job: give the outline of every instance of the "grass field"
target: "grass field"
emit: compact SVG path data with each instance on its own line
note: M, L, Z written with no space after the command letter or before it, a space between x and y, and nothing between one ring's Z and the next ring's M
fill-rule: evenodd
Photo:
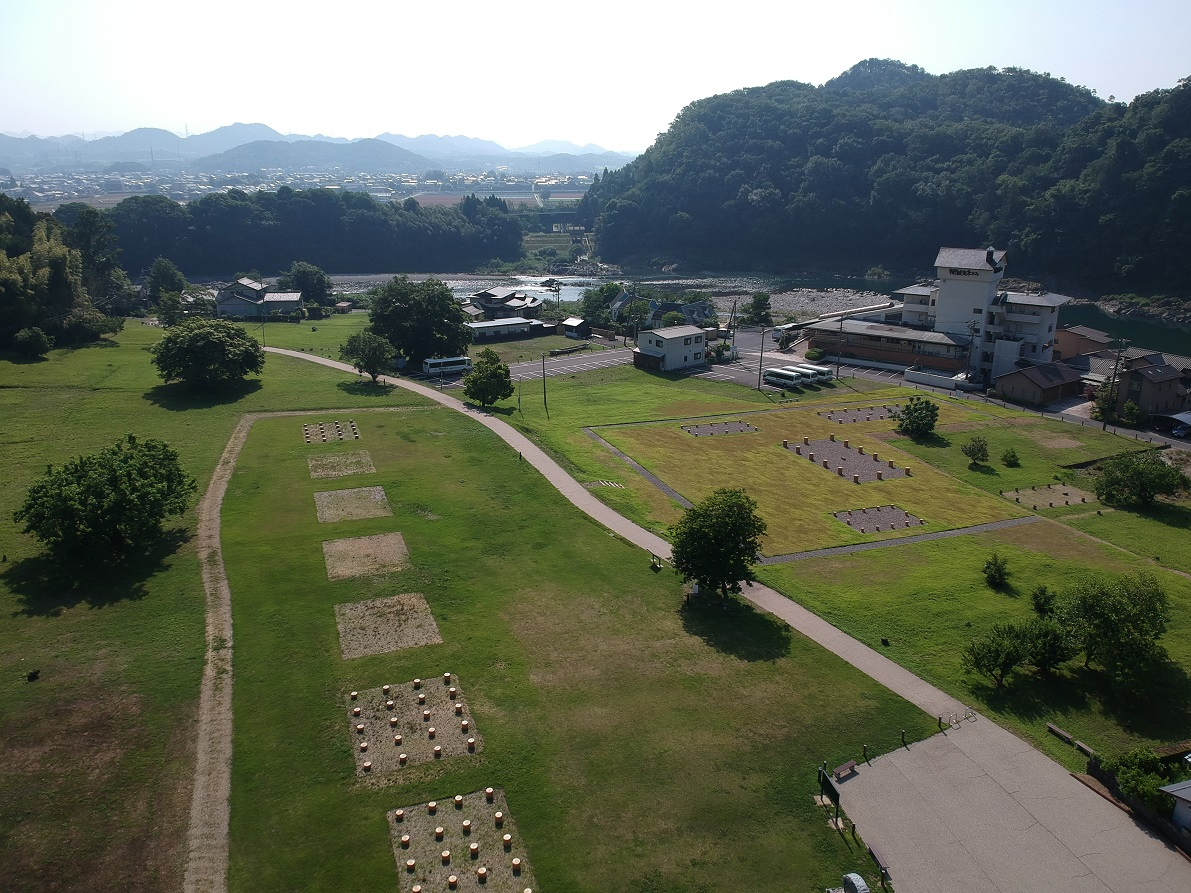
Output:
M55 350L45 362L0 362L0 453L0 642L0 890L179 890L194 757L192 736L203 657L204 598L198 564L190 540L194 511L182 519L177 549L152 556L125 571L76 584L41 556L35 540L20 534L11 518L31 480L52 464L108 446L127 433L164 439L179 451L183 465L203 490L236 420L244 411L407 403L414 400L404 395L380 396L346 376L301 362L270 356L263 375L238 392L200 399L176 385L162 386L145 351L163 332L133 323L113 341L73 351ZM39 681L27 684L24 675L33 668L42 671Z
M679 506L583 432L583 428L619 424L695 418L716 414L734 417L738 413L823 401L897 398L904 391L887 389L863 379L840 381L829 388L811 389L785 400L733 384L677 375L646 374L627 366L547 379L547 409L543 407L540 382L526 383L520 412L514 399L498 405L495 411L542 446L580 482L608 480L622 485L624 489L601 487L592 491L609 506L647 528L664 533L682 514Z
M548 335L525 340L482 342L473 343L468 352L475 359L484 348L491 348L500 358L506 365L540 360L543 354L549 355L549 351L556 349L575 348L583 343L560 335ZM592 344L585 353L597 353L607 348L599 344Z
M324 525L316 522L313 493L329 486L308 476L306 456L329 449L302 443L299 418L258 421L237 466L224 507L224 546L235 611L236 673L231 889L291 889L392 889L395 869L384 816L388 809L492 786L503 787L543 889L574 890L820 889L864 862L863 851L829 829L811 799L817 762L855 756L863 742L882 750L896 745L901 727L918 737L931 731L930 719L777 622L742 608L736 617L683 610L680 586L671 573L653 574L647 558L583 516L488 432L446 409L358 417L362 438L347 449L368 448L378 471L336 480L334 487L384 486L394 516ZM410 768L397 777L357 780L341 706L346 691L455 672L485 741L483 753ZM339 656L333 606L404 592L424 593L444 643L344 662ZM391 575L328 583L319 541L394 530L404 534L413 567Z
M1046 732L1046 722L1054 722L1097 750L1115 753L1139 744L1167 743L1191 736L1191 581L1164 571L1130 553L1089 540L1057 523L1044 522L977 535L764 568L760 577L857 638L882 651L917 674L993 716L1072 769L1083 771L1085 758ZM1106 684L1101 673L1084 671L1077 662L1059 673L1057 679L1045 686L1026 673L998 691L983 677L965 675L959 657L967 642L1001 622L1027 620L1032 614L1029 592L1039 583L1060 590L1088 573L1132 573L1143 570L1156 573L1171 600L1171 623L1163 641L1174 662L1145 695L1123 695ZM988 588L981 572L982 563L994 549L1009 561L1010 587L1001 593ZM890 639L890 648L881 648L882 636Z
M744 487L758 503L758 510L769 526L763 552L774 555L906 535L908 531L863 533L835 519L831 513L892 504L926 520L927 524L909 529L909 533L931 532L1021 516L1027 513L1015 505L957 481L885 442L895 423L891 420L837 424L817 414L814 403L808 407L748 416L758 432L695 438L675 423L600 428L598 433L695 503L716 488L727 485ZM781 443L801 444L804 437L824 441L831 435L850 442L912 471L908 477L857 484L794 454Z
M239 324L243 329L269 346L299 351L335 359L339 359L339 349L352 335L365 329L369 322L369 314L364 313L335 314L323 320L304 320L299 323L278 322L262 324L245 322Z
M543 890L821 889L864 863L863 848L830 831L810 799L814 765L896 747L901 727L921 738L935 723L774 620L742 608L726 616L683 607L678 581L575 510L485 431L461 415L308 363L269 356L264 374L233 393L204 398L159 382L145 352L162 330L134 324L112 341L33 362L0 361L3 463L0 484L0 890L178 890L194 759L192 737L203 658L203 593L189 512L169 547L118 573L76 585L10 521L28 484L46 467L134 434L167 440L203 489L237 419L245 412L308 410L315 422L337 417L336 408L410 408L414 411L355 414L377 472L329 481L309 479L306 456L342 447L303 443L300 418L259 420L233 474L222 521L237 630L231 882L233 890L392 888L397 875L384 821L387 809L491 786L503 787ZM1083 762L1044 730L1052 720L1101 751L1191 737L1191 582L1153 563L1191 572L1186 543L1191 507L1185 501L1148 512L1053 510L1063 522L1123 548L1101 544L1051 520L993 533L763 568L763 579L868 643L940 686L988 712L1073 769ZM1024 511L995 492L1071 476L1064 466L1120 451L1115 437L990 406L941 401L940 442L913 445L870 423L824 427L885 453L895 448L916 471L889 500L781 454L780 442L819 432L812 405L893 401L908 393L855 379L786 403L734 385L618 368L548 380L549 413L537 392L495 410L539 442L580 480L624 483L594 491L621 513L660 531L680 515L677 506L581 430L592 425L689 496L746 481L790 551L823 536L829 511L858 491L951 527ZM998 692L958 667L963 644L995 623L1029 616L1029 590L1039 582L1058 588L1083 572L1157 571L1171 598L1170 665L1146 697L1123 698L1095 674L1072 668L1046 688L1025 676ZM344 692L456 672L486 744L480 755L417 766L397 779L357 779L342 712ZM444 643L344 662L339 656L333 605L405 592L425 593ZM413 568L383 577L328 582L319 544L324 540L397 530L406 537ZM315 491L384 485L394 516L325 524L315 521ZM310 324L269 324L267 343L337 357L338 345L367 321L358 313ZM676 420L773 410L755 417L758 434L695 439L677 431ZM990 437L995 474L969 470L957 447L976 429ZM1010 590L988 590L978 569L993 548L1010 560ZM999 465L1006 445L1018 450L1022 469ZM854 535L842 525L826 541Z
M1084 427L1023 413L996 419L985 419L984 406L973 409L968 419L944 422L942 415L934 437L917 443L906 438L897 438L891 443L951 475L976 487L993 492L1047 484L1069 477L1069 468L1120 453L1152 448L1131 438L1101 431L1098 427ZM972 467L960 447L978 433L988 439L989 462ZM1015 451L1020 462L1020 467L1007 467L1001 458L1008 448Z

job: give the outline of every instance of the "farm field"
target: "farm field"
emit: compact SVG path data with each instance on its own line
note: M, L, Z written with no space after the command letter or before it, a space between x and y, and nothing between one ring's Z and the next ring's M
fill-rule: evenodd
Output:
M127 569L76 585L41 555L37 542L21 533L11 519L29 484L47 466L108 446L127 433L163 439L178 450L183 465L203 490L238 417L248 411L417 403L417 397L364 390L347 376L287 358L269 357L263 375L234 392L206 399L160 382L146 352L163 330L131 323L115 339L73 351L55 350L42 362L0 362L0 452L5 458L0 475L0 726L0 890L179 890L194 760L192 738L203 659L204 593L193 544L194 509L181 518L176 551L155 555ZM26 683L26 672L40 670L38 682Z
M230 889L341 889L345 876L362 889L391 889L398 875L385 814L396 808L501 787L542 889L775 889L818 890L865 862L862 848L830 830L812 799L816 764L853 757L863 742L883 750L897 745L901 728L920 738L932 730L932 720L773 619L742 608L732 616L683 608L681 586L671 573L654 574L646 557L582 515L492 434L447 409L357 415L359 442L308 445L300 425L326 417L261 419L248 437L224 502L223 543L233 597L236 671ZM457 680L483 741L483 750L370 776L358 775L354 738L342 716L348 693L448 672ZM432 613L443 642L347 660L340 657L335 605L420 592ZM400 531L410 557L408 569L330 582L320 542ZM393 515L319 524L315 492L383 486ZM367 449L376 471L334 479L311 479L307 459L321 453Z

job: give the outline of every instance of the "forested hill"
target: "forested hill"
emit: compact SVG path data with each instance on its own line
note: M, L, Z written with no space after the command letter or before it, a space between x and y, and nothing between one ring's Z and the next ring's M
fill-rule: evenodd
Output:
M929 268L940 245L1010 247L1014 275L1029 274L1102 293L1186 293L1191 275L1191 82L1139 96L1129 105L1102 100L1085 88L1021 69L979 69L936 76L898 62L869 59L821 87L787 81L702 99L685 108L651 148L623 169L605 174L583 202L584 223L594 225L604 260L647 264L679 262L706 268L784 270L802 268L864 269L877 263L895 271Z

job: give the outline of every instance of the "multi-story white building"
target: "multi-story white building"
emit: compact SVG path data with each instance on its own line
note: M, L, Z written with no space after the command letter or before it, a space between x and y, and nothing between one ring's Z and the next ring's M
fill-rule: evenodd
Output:
M1044 292L1000 291L999 286L1003 278L1007 252L990 249L941 248L935 262L938 278L925 308L917 302L922 296L905 296L916 303L903 308L903 323L913 325L915 318L934 318L929 327L934 331L973 338L969 366L972 376L988 384L996 377L1013 370L1020 359L1042 364L1051 360L1057 330L1058 308L1071 299L1065 296ZM923 308L933 312L924 315Z

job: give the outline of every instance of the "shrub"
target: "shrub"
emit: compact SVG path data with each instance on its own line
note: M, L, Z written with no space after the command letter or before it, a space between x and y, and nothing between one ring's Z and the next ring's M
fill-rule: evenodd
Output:
M1038 585L1031 593L1031 602L1034 610L1038 617L1043 618L1049 617L1054 611L1056 597L1056 593L1052 591L1045 585Z
M43 356L54 347L54 338L48 335L41 329L37 327L30 327L19 330L13 337L13 348L19 355L30 358Z
M986 438L982 435L975 435L968 441L961 446L961 451L969 460L969 465L973 466L987 462L989 455L988 443Z
M1005 558L994 551L985 561L982 570L988 585L996 590L1002 588L1007 584L1008 574L1008 563Z
M812 347L805 352L805 359L809 362L818 362L825 358L825 351L820 348Z
M1004 451L1001 457L1003 464L1007 467L1015 468L1020 466L1020 461L1016 452L1012 447Z

